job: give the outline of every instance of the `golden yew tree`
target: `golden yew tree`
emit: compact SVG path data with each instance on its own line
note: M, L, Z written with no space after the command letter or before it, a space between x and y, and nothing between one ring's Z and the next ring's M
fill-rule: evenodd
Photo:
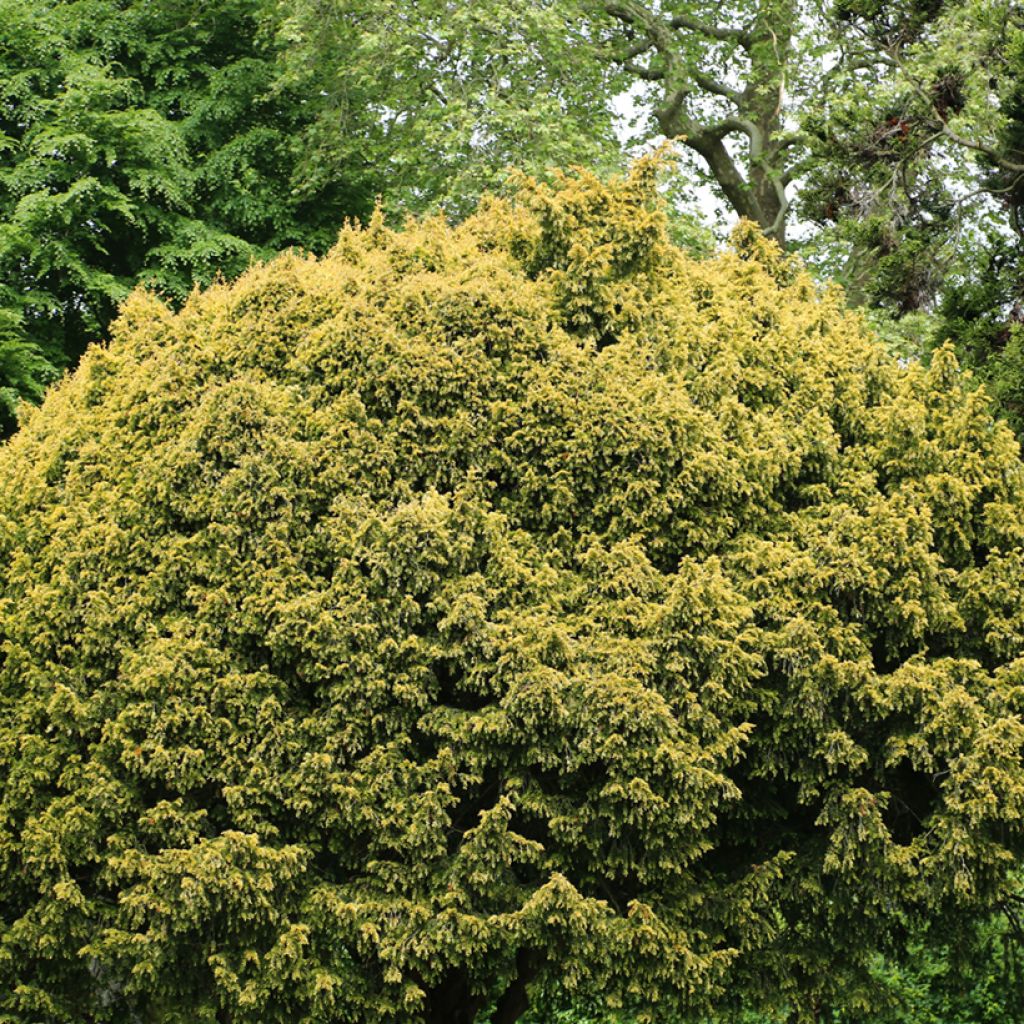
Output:
M194 296L178 314L144 293L126 304L108 346L94 349L0 452L0 1019L48 1022L447 1022L516 1021L534 994L592 993L649 1021L738 998L795 1005L806 1020L855 991L860 967L923 916L954 922L999 900L1021 839L1024 642L1024 479L1015 441L942 352L929 369L895 364L833 293L748 226L720 258L696 263L668 243L650 161L608 185L578 172L550 187L523 180L513 200L487 200L465 224L348 227L325 259L288 255Z

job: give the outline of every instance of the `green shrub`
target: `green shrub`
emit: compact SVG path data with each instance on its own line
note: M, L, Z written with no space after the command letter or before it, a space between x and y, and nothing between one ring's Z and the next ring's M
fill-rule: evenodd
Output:
M94 349L0 452L0 1015L13 1022L460 1022L517 1019L529 988L542 1001L588 991L646 1021L717 1004L788 1001L808 1017L840 998L855 1002L875 952L895 947L916 917L967 919L997 896L1020 838L1024 495L1016 444L941 352L928 369L896 366L832 292L820 294L799 266L745 228L720 259L696 263L667 243L649 162L607 187L581 174L548 189L525 181L515 202L489 201L463 225L348 228L324 260L287 256L193 297L177 315L144 293L126 304L108 347Z

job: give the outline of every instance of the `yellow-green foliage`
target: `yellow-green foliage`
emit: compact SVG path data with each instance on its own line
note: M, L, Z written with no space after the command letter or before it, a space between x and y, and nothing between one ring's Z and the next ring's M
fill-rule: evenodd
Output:
M819 294L800 266L744 228L721 258L697 264L668 245L648 163L611 186L577 174L548 189L524 180L515 201L488 201L465 225L347 228L325 260L287 256L193 297L178 315L143 293L127 303L108 348L94 350L0 453L0 1007L2 1020L61 1022L468 1022L497 1001L497 1020L514 1020L526 981L549 992L587 991L656 1016L735 992L812 1007L851 991L856 968L915 915L967 912L994 899L1021 833L1024 489L1015 443L943 352L928 370L894 365L834 292Z

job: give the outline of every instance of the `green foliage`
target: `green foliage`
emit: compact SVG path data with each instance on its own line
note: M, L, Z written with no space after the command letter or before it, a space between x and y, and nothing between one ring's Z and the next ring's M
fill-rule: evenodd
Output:
M282 34L288 39L287 63L302 80L312 67L322 99L307 164L307 174L336 166L339 160L364 161L390 208L404 211L444 210L456 218L472 211L482 190L499 187L511 163L536 175L556 166L579 164L607 170L621 165L621 151L614 134L611 106L614 68L595 56L590 24L571 0L476 0L471 4L425 0L292 0Z
M940 347L938 339L947 340L939 334L940 324L938 317L920 310L902 315L895 314L892 310L876 307L868 307L860 310L872 332L891 354L904 361L917 360L927 361L929 353Z
M364 230L349 227L325 259L288 255L190 298L178 314L145 293L130 298L106 348L94 348L0 452L0 1011L10 1019L86 1024L117 1021L351 1022L516 1020L530 990L541 1004L589 992L642 1023L716 1007L789 1005L806 1021L823 1006L869 1007L874 964L927 918L939 929L983 915L1003 893L1022 834L1024 479L1015 441L941 351L928 369L893 363L835 291L820 293L798 263L745 225L728 254L697 263L669 244L649 162L607 187L585 175L519 184L514 200L488 200L458 228L437 218L392 232L378 214Z
M804 125L811 143L800 212L822 228L803 250L826 274L843 281L853 302L872 306L905 337L921 339L908 353L927 358L936 345L951 340L960 362L984 382L1002 414L1020 437L1024 427L1024 357L1020 337L1024 291L1020 257L1024 187L1024 9L1018 0L917 0L895 3L850 1L834 6L836 65L825 79L820 102L804 110Z
M825 228L816 241L817 256L849 286L855 299L902 313L934 308L956 283L981 281L991 251L1001 249L1019 228L1016 216L1024 155L1018 136L1024 10L1017 0L920 0L889 2L840 3L832 6L834 65L823 79L819 99L802 112L811 150L802 191L801 214Z
M302 182L303 132L315 119L302 82L281 84L274 6L258 0L120 2L116 0L0 0L0 314L4 324L0 384L5 411L12 395L33 399L55 369L73 364L89 342L102 338L117 306L140 280L148 283L173 301L182 301L196 283L208 283L218 272L230 275L290 244L326 250L344 215L368 212L371 194L361 175L337 162L310 187Z
M11 310L0 310L0 438L9 434L15 426L18 406L22 400L39 401L46 387L57 375L57 371L39 347L27 339L17 316Z
M996 917L955 936L965 944L959 948L952 946L953 936L943 936L937 948L912 944L901 963L879 961L874 973L887 1005L869 1018L878 1024L998 1024L1011 1020L1019 1020L1024 1012L1024 978L1021 974L1019 937L1014 938L1006 917ZM839 1015L840 1024L860 1024L864 1017Z
M988 152L982 151L979 161L984 189L998 202L1001 216L975 243L972 265L958 273L943 291L939 312L942 333L952 339L962 360L984 380L1004 416L1020 437L1024 432L1024 350L1020 328L1024 317L1024 267L1021 263L1021 214L1024 198L1024 13L1014 6L1015 20L993 48L999 73L989 81L999 96L998 113L990 130L994 141Z
M299 69L322 68L323 111L311 162L325 166L358 145L376 169L380 190L407 209L422 210L441 204L459 216L471 206L482 188L499 185L510 162L533 173L578 163L604 170L622 161L612 128L628 94L638 107L629 127L619 125L634 143L647 147L656 137L677 139L692 162L683 181L689 183L697 172L739 216L753 219L770 235L783 240L791 201L787 191L799 163L800 137L792 130L795 112L821 91L816 80L823 44L821 21L796 0L739 0L727 4L690 0L666 4L637 0L480 0L469 5L442 0L296 0L286 26L290 59Z
M953 339L961 358L986 384L998 403L1001 412L1019 436L1024 430L1024 353L1022 349L1021 324L1024 319L1024 283L1017 244L996 238L991 240L987 250L979 254L976 273L951 284L948 288L938 311L939 330L942 336Z

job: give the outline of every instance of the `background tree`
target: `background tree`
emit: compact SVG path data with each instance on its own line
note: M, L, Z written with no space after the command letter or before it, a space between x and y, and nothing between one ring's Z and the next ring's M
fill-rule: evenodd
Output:
M363 170L338 160L313 179L305 175L303 133L316 116L307 81L281 82L275 5L253 0L122 2L118 0L0 0L0 380L0 432L9 429L14 396L33 397L57 369L74 364L88 342L101 338L120 301L142 279L176 302L218 273L233 274L291 244L324 251L346 215L367 213L373 198Z
M631 89L644 107L636 138L679 137L733 210L782 241L790 204L787 191L798 150L792 112L805 86L805 56L814 43L801 24L797 0L743 0L729 3L681 2L657 5L633 0L554 0L464 5L437 0L400 4L337 0L325 4L302 0L292 21L298 61L332 69L334 78L326 111L328 153L343 144L350 91L384 75L388 100L375 145L393 161L385 193L404 185L420 203L443 198L457 209L510 162L533 170L575 162L590 164L616 154L611 131L615 99ZM452 160L465 165L452 176Z
M1024 436L1024 343L1024 264L1020 261L1024 232L1024 9L1017 5L1009 7L1003 38L992 48L996 58L992 81L1000 101L985 149L977 151L982 191L995 200L995 213L986 225L976 248L974 264L957 273L944 289L939 310L939 334L952 337L962 358L986 382L1005 416L1020 436Z
M285 27L289 64L302 77L313 67L324 98L312 160L313 166L331 166L341 158L364 163L391 210L420 211L442 207L456 219L472 209L483 190L500 185L510 164L540 175L552 167L580 164L607 171L621 166L621 149L614 131L611 103L615 88L610 69L591 59L589 21L569 18L564 0L456 3L445 0L328 0L293 0Z
M631 0L615 0L596 5L610 21L608 56L623 73L622 81L642 84L641 97L649 104L652 129L669 138L680 138L684 146L699 156L711 179L734 212L758 224L771 237L784 242L790 203L786 188L792 181L799 139L790 118L795 95L799 95L803 60L810 39L802 35L797 0L747 0L737 3L695 3L653 4Z
M934 311L962 283L984 283L986 288L1019 241L1017 210L1024 159L1017 126L1023 8L1013 0L994 2L919 0L903 3L845 0L831 9L837 55L834 71L825 79L821 104L804 115L813 145L802 212L824 226L839 225L824 240L841 239L844 263L833 264L855 298L892 309L899 315L921 309ZM978 365L969 343L959 349L972 365Z
M725 256L699 264L668 244L649 163L610 187L580 175L549 187L523 180L515 202L490 201L457 229L438 219L391 232L378 216L366 230L348 229L324 261L289 255L190 299L179 314L141 293L126 306L109 348L92 350L0 453L0 1011L64 1024L230 1018L234 1021L515 1021L533 992L591 991L644 1020L742 998L752 1006L791 1005L810 1021L862 994L878 951L900 951L908 925L971 920L1002 896L1022 836L1024 481L1011 434L961 385L951 356L901 369L866 333L862 322L747 224Z

